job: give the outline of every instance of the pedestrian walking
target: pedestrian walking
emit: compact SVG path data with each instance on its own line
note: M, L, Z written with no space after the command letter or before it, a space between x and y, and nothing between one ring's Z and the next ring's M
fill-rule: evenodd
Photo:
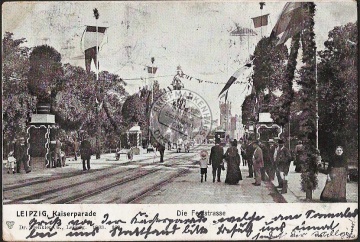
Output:
M240 149L241 153L242 163L243 166L247 166L246 153L246 143L245 141L241 144Z
M200 163L199 161L200 166L201 182L203 182L203 180L207 181L207 174L208 158L208 152L204 150L203 149L200 153Z
M295 169L296 172L301 172L306 159L306 154L304 148L304 147L301 140L299 140L297 145L296 145L294 150L295 156L294 165L296 166Z
M160 163L163 163L164 162L164 158L165 146L159 142L156 147L157 151L159 151L160 155Z
M276 144L273 139L269 139L268 143L269 147L269 162L268 173L270 181L273 181L275 177L276 165L275 166L274 155L275 150L278 146L277 142Z
M215 178L217 178L217 182L220 182L221 172L221 165L223 161L224 155L224 150L222 146L220 146L220 140L221 139L217 138L215 140L215 147L214 145L211 149L209 160L209 165L212 165L212 168L213 182L215 182Z
M55 151L53 167L60 167L62 166L61 151L62 144L59 138L57 136L55 143Z
M14 150L14 157L16 160L16 172L18 173L22 173L20 172L21 168L21 164L23 164L23 167L26 173L32 172L31 171L31 169L27 161L28 161L27 150L27 145L23 136L21 136L15 141Z
M261 171L261 179L262 181L266 181L267 179L267 175L270 179L270 168L271 164L270 157L270 152L268 144L264 142L259 142L259 144L258 144L262 151L263 157L263 166L260 171Z
M253 178L254 176L253 165L252 156L254 152L254 149L252 143L253 143L250 139L249 142L246 147L245 154L246 154L246 158L248 166L249 176L248 174L247 178Z
M288 185L287 176L288 174L291 161L291 155L288 149L284 146L284 141L280 139L278 142L279 146L276 150L275 148L274 158L276 166L276 173L278 180L278 184L279 182L278 188L282 188L281 194L282 193L287 193L287 189Z
M75 159L74 157L75 161L77 161L77 159L79 148L79 144L75 136L74 141L74 153Z
M7 173L9 174L11 171L14 175L16 173L14 168L16 163L16 159L14 157L14 152L15 151L11 150L8 155L7 162L7 166L8 170Z
M80 148L80 153L82 161L83 167L83 171L90 170L90 162L92 153L92 149L90 141L85 137L81 143Z
M255 181L252 185L259 186L261 185L262 178L261 169L264 167L263 152L258 143L260 142L254 142L253 145L254 151L252 159L253 163L255 177Z
M168 150L171 150L172 146L171 148L171 141L168 141L167 145L168 143Z
M332 159L329 163L328 170L327 180L324 188L321 194L320 200L330 202L346 202L346 194L347 172L347 161L342 146L337 146L335 152L335 153Z
M238 152L237 145L237 141L235 138L231 143L231 147L228 148L224 156L224 158L227 163L227 172L225 182L227 184L234 185L238 184L239 181L242 180L242 177L240 169L240 156Z

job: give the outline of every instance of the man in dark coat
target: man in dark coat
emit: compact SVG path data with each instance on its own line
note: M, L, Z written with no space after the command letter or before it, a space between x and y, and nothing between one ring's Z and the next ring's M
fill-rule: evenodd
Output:
M160 153L160 163L163 163L164 162L164 158L165 146L159 142L156 146L156 148Z
M286 193L287 191L287 181L286 177L288 174L291 161L291 155L289 151L285 146L283 140L279 140L279 145L278 149L275 150L274 158L277 170L277 175L279 184L278 188L282 188L282 193Z
M23 165L24 169L26 173L29 173L31 171L30 167L27 162L28 161L27 150L27 146L25 140L25 138L21 136L15 141L14 148L14 157L16 160L16 169L17 173L20 173L21 167L21 162Z
M83 171L90 170L90 162L92 151L91 144L85 137L84 139L81 143L80 148L80 153L83 165ZM85 161L86 161L87 167L86 169Z
M221 170L221 163L223 162L224 154L224 150L222 146L220 146L220 139L217 138L215 141L215 147L214 145L211 149L209 160L209 165L212 165L213 182L215 182L215 177L217 177L217 181L220 182Z
M252 159L255 177L255 183L252 183L256 186L260 186L261 184L262 177L261 170L263 170L264 164L263 156L263 152L260 146L259 147L259 142L253 142L253 145L254 151Z
M246 155L247 165L248 163L249 176L246 177L248 178L252 178L254 177L253 164L252 157L254 153L253 142L254 141L249 140L248 145L247 145L245 153Z
M278 146L278 144L274 142L274 140L273 139L269 139L268 143L269 147L269 165L267 170L269 177L270 180L273 181L275 177L275 173L276 167L274 159L274 154L275 150Z
M263 155L263 160L264 166L265 167L261 168L261 180L264 181L266 180L266 172L270 178L270 165L271 167L270 160L270 153L269 148L267 144L263 142L259 142L259 145L262 151Z

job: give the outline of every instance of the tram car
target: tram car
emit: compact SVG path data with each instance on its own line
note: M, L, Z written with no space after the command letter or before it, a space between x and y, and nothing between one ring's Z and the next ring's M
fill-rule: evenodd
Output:
M215 131L215 140L218 139L220 139L220 145L224 147L225 145L226 147L226 138L225 131L223 130L219 130Z

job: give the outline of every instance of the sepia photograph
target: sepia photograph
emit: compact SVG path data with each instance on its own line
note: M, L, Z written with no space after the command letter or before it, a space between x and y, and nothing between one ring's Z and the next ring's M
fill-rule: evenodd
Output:
M175 1L11 1L2 3L2 175L3 239L7 241L132 240L167 240L354 239L358 237L358 74L358 2L349 0L335 1L205 1L199 0Z

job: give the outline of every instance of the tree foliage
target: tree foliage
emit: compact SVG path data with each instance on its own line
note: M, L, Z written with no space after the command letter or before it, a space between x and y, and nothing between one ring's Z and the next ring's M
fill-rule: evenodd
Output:
M256 47L254 54L255 59L254 62L254 66L253 83L259 103L259 111L266 112L270 112L271 116L275 123L283 126L288 122L288 118L293 95L292 84L294 76L295 67L293 67L294 58L296 67L296 60L297 52L292 51L289 58L287 47L283 45L279 46L275 46L276 42L269 38L264 38L259 41ZM273 93L279 91L279 89L282 93L281 97L276 97ZM268 94L263 93L266 89L270 93ZM293 40L298 41L298 37Z
M322 152L323 156L326 160L330 160L337 145L342 145L348 157L358 161L358 79L358 75L357 71L358 61L358 51L357 47L358 41L358 28L357 23L349 23L344 26L338 26L329 32L328 39L325 43L325 50L319 53L321 61L318 67L319 93L319 143L321 151L330 151L328 152Z
M26 128L26 124L31 114L34 107L34 102L33 97L29 95L27 86L28 82L27 76L29 69L29 58L30 49L21 45L27 41L23 38L19 39L13 39L13 33L6 32L2 41L3 52L2 57L2 90L3 132L3 138L7 140L12 140L15 136L16 133L24 133Z
M29 90L31 94L37 97L40 102L51 103L51 98L55 97L58 90L62 83L61 77L63 73L62 72L61 56L59 52L52 47L47 45L43 45L34 47L30 55L29 59L30 63L30 67L28 79Z

